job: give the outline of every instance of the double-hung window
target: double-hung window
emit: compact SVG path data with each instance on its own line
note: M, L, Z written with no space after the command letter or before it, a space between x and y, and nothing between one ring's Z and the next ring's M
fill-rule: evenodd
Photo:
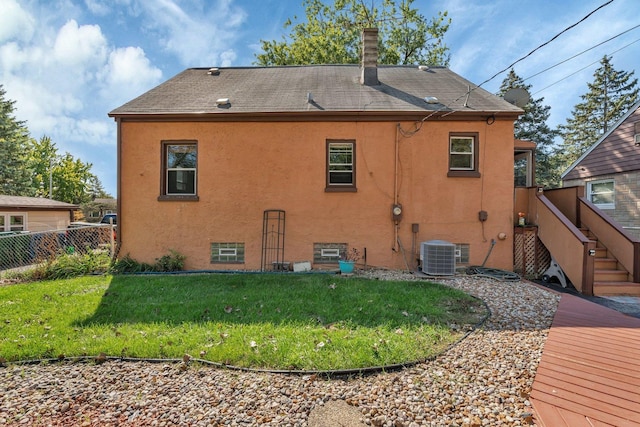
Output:
M165 199L178 198L197 199L197 144L192 141L169 141L163 143L163 174L161 198Z
M355 158L355 140L328 140L326 148L327 154L327 161L326 168L327 172L326 181L326 191L356 191Z
M478 168L478 133L451 133L449 139L449 169L448 176L476 177L480 176Z
M615 209L615 199L614 180L612 179L605 180L591 181L587 183L587 191L588 199L600 209Z

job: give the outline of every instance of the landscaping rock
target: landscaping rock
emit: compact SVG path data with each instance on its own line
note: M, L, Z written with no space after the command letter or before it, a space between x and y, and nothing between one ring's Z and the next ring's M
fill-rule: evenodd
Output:
M435 359L403 370L355 378L325 379L320 376L296 376L226 370L197 364L128 362L108 360L103 363L55 363L44 365L9 365L0 369L0 425L65 426L255 426L308 426L317 427L342 425L355 426L509 426L530 425L532 409L528 397L559 296L528 282L501 282L484 277L457 276L439 281L474 295L486 302L493 313L484 325ZM397 280L421 280L414 275L388 271L369 271L358 275Z

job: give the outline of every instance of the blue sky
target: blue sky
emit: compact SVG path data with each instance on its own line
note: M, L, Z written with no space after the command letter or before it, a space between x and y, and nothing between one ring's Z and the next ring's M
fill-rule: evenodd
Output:
M33 138L50 136L61 153L68 152L85 162L90 162L107 191L116 196L116 124L106 115L110 111L187 68L194 67L253 65L262 40L280 40L284 33L283 24L288 17L305 18L301 0L0 0L0 83L5 89L7 98L16 101L16 118L26 121ZM476 84L481 83L609 0L415 0L414 5L428 18L446 9L453 22L444 40L451 49L451 69ZM551 106L550 126L564 123L584 93L603 54L613 55L612 63L617 70L634 71L640 60L640 31L639 27L575 58L527 80L535 99L544 97L544 104ZM640 2L636 0L615 0L589 18L515 66L516 73L525 79L640 24ZM496 93L506 72L482 86Z

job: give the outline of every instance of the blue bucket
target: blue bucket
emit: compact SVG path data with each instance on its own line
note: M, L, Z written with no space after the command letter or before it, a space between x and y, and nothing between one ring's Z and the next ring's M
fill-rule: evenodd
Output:
M354 261L347 261L339 260L339 264L340 272L344 274L349 274L353 273L354 269L355 263Z

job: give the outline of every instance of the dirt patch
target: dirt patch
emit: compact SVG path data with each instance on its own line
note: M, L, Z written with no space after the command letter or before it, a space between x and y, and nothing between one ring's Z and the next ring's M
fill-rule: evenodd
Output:
M357 408L348 404L343 400L334 400L326 402L323 406L318 406L311 411L308 420L308 427L334 427L338 426L361 427L366 427L366 424L362 421L363 416Z

